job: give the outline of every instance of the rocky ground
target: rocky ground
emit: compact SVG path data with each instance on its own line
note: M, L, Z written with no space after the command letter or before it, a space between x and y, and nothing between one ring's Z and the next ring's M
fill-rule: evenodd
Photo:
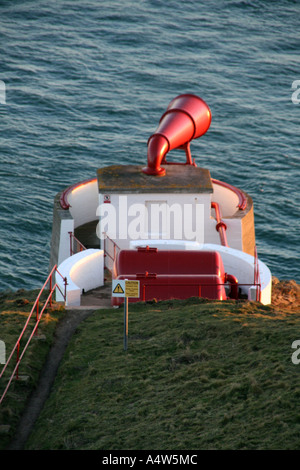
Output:
M272 281L272 305L276 306L276 308L296 313L300 313L300 285L293 280L280 280L273 276Z

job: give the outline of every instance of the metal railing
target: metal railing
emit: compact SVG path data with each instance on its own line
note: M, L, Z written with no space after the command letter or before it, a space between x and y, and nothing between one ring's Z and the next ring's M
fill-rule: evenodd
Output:
M202 298L201 292L201 288L204 287L211 287L215 288L220 287L233 287L229 284L231 283L212 284L208 284L204 283L200 284L194 283L196 284L175 284L169 283L163 284L147 283L149 282L142 284L142 292L140 298L143 302L146 302L146 288L151 287L163 287L167 288L172 287L195 287L197 290L197 294L195 294L195 298L196 297ZM238 288L241 287L249 287L256 286L258 292L261 288L261 284L246 284L238 283L236 287ZM232 298L237 300L238 297L234 294ZM215 300L217 299L213 299L211 300Z
M260 278L259 265L257 251L256 245L255 247L254 266L254 285L258 285L259 286L256 291L256 301L261 301L261 285Z
M70 186L63 191L60 197L60 206L65 210L69 209L71 207L68 201L68 195L74 190L87 184L96 182L97 180L97 178L94 178L86 180L76 183Z
M0 374L0 378L1 380L16 351L16 363L3 393L0 399L0 404L1 404L10 386L13 379L19 379L19 366L24 355L34 335L36 335L39 323L48 305L52 308L52 297L57 287L65 300L66 298L66 293L67 279L63 277L57 269L57 265L55 265L49 274L36 299L31 310L20 335L13 348ZM36 319L35 324L29 337L21 353L20 351L20 343L29 325L29 323L34 314L36 314ZM58 273L64 281L64 291L63 293L58 284L52 280L54 273ZM41 296L49 284L49 293L41 309L40 308Z
M241 210L245 210L247 206L247 199L245 195L240 189L233 186L225 182L214 179L211 179L212 183L215 184L219 185L228 189L232 191L238 196L239 200L238 206L237 207Z
M114 262L116 258L118 252L120 252L120 248L116 243L116 242L109 237L104 231L103 233L103 244L104 254L105 258L107 256ZM112 247L112 250L110 250L109 246L110 247ZM114 253L112 255L110 252L111 251Z
M217 223L216 228L216 229L219 233L222 246L224 246L228 247L227 236L226 234L227 226L222 219L221 210L219 204L215 202L211 202L211 207L215 210Z
M79 252L86 250L86 247L77 239L73 233L72 231L68 232L70 237L70 256Z

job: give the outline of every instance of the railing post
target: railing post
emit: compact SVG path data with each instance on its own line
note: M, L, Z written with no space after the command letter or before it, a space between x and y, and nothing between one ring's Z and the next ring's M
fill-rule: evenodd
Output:
M52 269L38 295L34 303L20 335L13 348L4 366L0 372L0 377L1 379L7 367L11 360L13 360L15 353L17 354L15 367L14 367L7 385L4 391L0 397L0 404L1 404L8 390L13 379L19 379L19 366L21 362L25 352L34 334L37 334L38 325L44 312L49 304L53 294L52 289L55 291L57 284L53 285L52 276L55 271L61 275L57 269L57 264ZM28 340L20 355L20 351L21 341L31 319L34 319L34 314L36 310L36 323ZM39 301L43 291L49 283L51 287L49 294L39 313ZM63 278L65 281L65 298L66 296L66 292L67 278Z
M258 281L256 292L256 299L259 303L261 300L261 285Z
M16 380L20 379L19 378L18 372L19 368L18 362L19 364L19 356L20 342L18 342L17 347L17 363L16 376Z
M37 299L36 312L36 323L38 323L39 307L39 298ZM37 335L37 330L36 328L35 335Z
M260 301L261 299L261 287L260 282L259 265L256 245L255 244L254 253L254 284L256 287L256 301Z
M52 274L50 277L50 294L52 291ZM50 306L52 309L52 295L51 293L50 302Z
M66 298L67 291L67 283L68 285L67 281L67 277L65 277L64 280L64 298L66 303L67 297Z
M68 232L70 237L70 255L71 257L73 253L72 244L72 234L73 236L72 232Z

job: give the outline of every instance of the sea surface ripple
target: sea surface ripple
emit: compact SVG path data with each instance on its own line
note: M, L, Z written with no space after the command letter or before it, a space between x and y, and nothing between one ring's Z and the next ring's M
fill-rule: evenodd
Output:
M22 1L0 2L0 79L5 85L5 103L0 103L0 290L41 287L48 274L53 202L56 193L75 182L95 177L97 168L113 164L145 164L148 138L154 131L162 114L173 97L183 93L193 93L203 98L212 110L212 124L206 135L191 143L191 151L198 165L209 169L213 178L225 181L243 189L251 195L254 201L257 245L259 256L279 279L294 279L300 283L299 254L299 134L300 106L292 102L292 83L300 78L300 2L291 0L265 1L216 0L206 1L113 0L107 1Z

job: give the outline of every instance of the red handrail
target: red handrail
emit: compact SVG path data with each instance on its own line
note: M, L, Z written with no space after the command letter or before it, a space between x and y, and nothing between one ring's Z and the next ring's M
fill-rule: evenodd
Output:
M7 392L14 377L18 378L18 373L19 365L22 359L33 336L36 332L40 321L45 310L48 305L52 306L52 296L56 288L58 288L62 294L65 300L66 298L66 293L67 279L63 277L61 273L57 270L57 265L55 265L50 272L35 301L28 317L16 343L11 352L0 374L0 379L1 379L16 350L17 354L16 364L14 369L10 377L7 385L0 399L0 404L1 404ZM28 326L30 320L35 310L36 310L36 322L31 334L21 354L20 353L20 342ZM53 287L52 277L54 273L58 273L64 280L65 286L65 292L63 293L56 282ZM45 302L41 311L39 313L39 306L40 298L48 283L50 284L49 294Z
M103 237L104 243L104 256L108 256L113 261L115 261L116 257L117 251L120 251L120 248L115 241L110 238L106 233L107 232L103 232L104 238ZM107 246L106 245L105 240L108 240L111 244L112 242L114 253L112 257L107 250Z
M238 196L239 200L238 206L237 206L240 210L244 210L247 206L247 199L244 193L239 189L234 186L231 185L222 181L217 180L215 179L211 179L212 183L215 184L222 186L232 191Z
M68 207L71 207L68 201L68 194L75 189L81 186L83 186L89 183L92 183L97 181L97 178L93 178L91 179L85 180L81 182L77 183L74 184L65 189L62 193L60 197L60 204L62 208L62 209L66 210L70 208Z
M231 289L230 296L231 294L233 299L237 299L238 291L238 287L251 287L255 285L261 290L261 284L255 284L238 283L237 279L233 275L231 279L229 279L229 274L228 279ZM204 283L200 284L196 283L194 284L189 284L189 286L198 287L198 297L201 297L201 287L215 287L224 286L222 287L228 286L228 283L212 284ZM158 284L148 283L143 284L142 301L146 302L146 287L157 287ZM159 287L163 286L164 287L170 287L175 286L175 284L170 283L164 284L159 284ZM186 284L176 284L178 286L186 286Z
M256 301L260 301L261 299L261 287L260 278L259 265L257 252L257 248L255 245L254 267L254 285L257 285L256 296Z
M211 180L213 184L218 184L216 185L222 186L232 191L238 196L239 202L237 207L241 210L244 210L247 206L247 199L244 193L238 188L228 183L218 180L212 178ZM97 178L92 178L87 180L76 183L70 186L63 191L60 197L60 204L63 209L67 209L71 206L68 202L68 194L75 189L86 184L97 182Z
M74 244L72 243L75 242L79 247L79 252L86 250L86 247L77 239L73 233L74 232L70 232L72 231L68 232L70 237L70 256L78 252L73 249Z
M224 246L228 247L226 232L227 227L225 223L222 221L221 214L221 210L219 204L215 202L211 202L211 207L215 210L217 223L216 228L220 235L221 243Z

